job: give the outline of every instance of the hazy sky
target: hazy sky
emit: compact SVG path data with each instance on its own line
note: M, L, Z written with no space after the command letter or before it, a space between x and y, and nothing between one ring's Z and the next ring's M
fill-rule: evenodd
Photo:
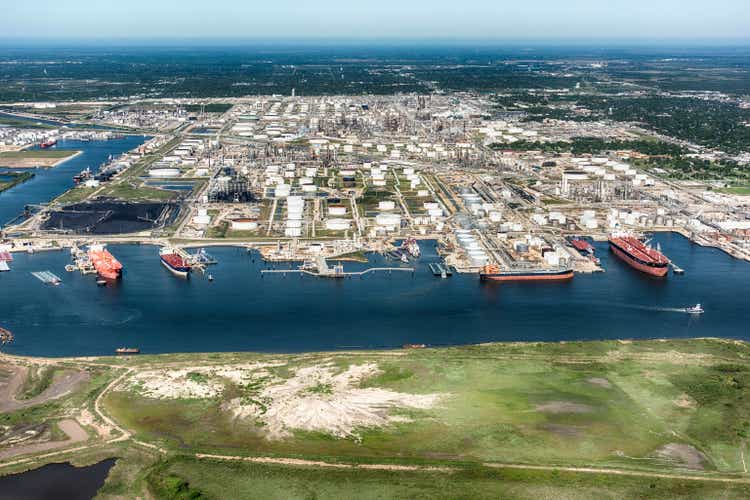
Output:
M376 0L263 0L0 0L0 38L267 38L390 38L589 39L678 38L701 39L750 38L750 0Z

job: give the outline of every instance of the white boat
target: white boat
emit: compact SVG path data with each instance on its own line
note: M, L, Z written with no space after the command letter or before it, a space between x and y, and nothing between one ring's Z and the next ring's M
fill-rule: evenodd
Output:
M685 312L689 313L690 314L700 314L704 313L704 309L702 307L700 303L699 303L694 306L685 308Z

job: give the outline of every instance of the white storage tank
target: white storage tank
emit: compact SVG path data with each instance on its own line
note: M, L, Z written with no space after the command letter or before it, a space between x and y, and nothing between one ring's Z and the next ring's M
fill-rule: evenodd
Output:
M235 219L231 221L231 229L240 231L247 230L257 230L258 224L255 219L245 218L241 218L239 219Z
M348 219L335 218L331 219L326 219L326 230L337 230L341 231L350 229L351 221Z
M329 205L328 207L328 211L330 215L341 216L346 215L347 211L346 207L342 205Z

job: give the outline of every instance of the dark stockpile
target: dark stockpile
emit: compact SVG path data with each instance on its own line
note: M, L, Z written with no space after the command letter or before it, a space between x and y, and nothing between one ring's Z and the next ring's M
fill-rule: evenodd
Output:
M95 201L69 205L59 210L51 212L40 228L44 230L70 232L78 234L117 234L139 232L163 227L171 223L179 213L179 205L175 203L140 203L109 201Z

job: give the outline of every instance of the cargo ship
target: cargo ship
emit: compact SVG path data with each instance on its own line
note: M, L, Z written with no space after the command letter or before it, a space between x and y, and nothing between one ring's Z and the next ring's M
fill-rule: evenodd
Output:
M574 278L574 273L572 269L567 267L552 269L536 269L520 270L521 269L501 270L498 265L490 264L483 267L480 271L480 281L562 281Z
M49 148L56 145L57 143L57 139L52 138L44 141L39 144L40 148L45 149Z
M116 280L121 278L123 266L121 264L103 245L90 245L88 252L88 257L100 277L109 280Z
M116 349L116 354L121 355L126 355L139 354L140 352L140 348L135 348L121 347Z
M632 267L644 273L659 277L663 277L667 274L669 266L669 259L658 250L650 247L631 234L625 233L614 233L609 236L609 242L610 248L615 255Z
M584 254L594 254L595 250L593 246L587 241L583 239L575 237L569 240L572 246L580 252Z
M415 258L419 258L421 254L421 250L416 240L412 238L408 238L401 243L400 250L403 252L408 252L408 254Z
M181 277L188 277L191 270L191 264L173 248L167 247L160 250L160 259L165 268L174 274Z
M73 176L73 181L77 184L78 184L91 178L92 174L91 170L87 166L87 168L81 171L80 173Z

